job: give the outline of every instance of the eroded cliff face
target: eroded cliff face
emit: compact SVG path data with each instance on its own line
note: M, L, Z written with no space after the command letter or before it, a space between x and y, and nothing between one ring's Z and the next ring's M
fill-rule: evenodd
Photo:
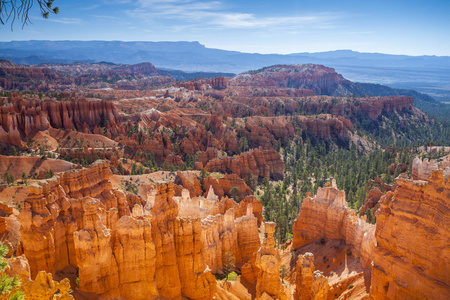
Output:
M441 169L432 170L427 166L424 170L430 170L431 176L424 180L407 179L402 176L396 180L398 187L392 192L388 192L380 201L380 208L377 214L377 222L375 234L377 244L373 253L373 265L372 283L370 292L373 299L448 299L450 295L450 226L450 187L448 171ZM424 178L419 175L428 173L419 171L417 177ZM419 162L422 167L428 162Z
M315 270L314 261L314 255L308 252L303 255L300 255L297 260L296 267L296 282L295 280L296 288L294 298L298 300L307 300L314 299L318 300L323 299L328 299L328 293L330 288L327 280L322 274L322 272Z
M58 282L53 280L52 274L41 271L36 276L34 282L30 277L30 269L27 258L23 255L14 257L7 260L6 274L12 277L17 276L21 282L21 289L23 290L25 298L38 300L42 299L55 300L72 300L75 298L71 294L71 286L69 280L66 278Z
M432 159L433 160L425 159L423 160L419 158L415 158L413 162L411 175L412 179L417 180L428 180L432 175L433 170L437 170L439 169L443 170L445 177L450 173L450 154L438 160Z
M322 239L329 240L333 239L344 240L347 245L353 247L361 258L364 266L368 266L372 260L371 255L375 246L374 225L366 223L364 218L357 217L355 211L349 208L345 199L345 192L339 190L335 187L325 187L318 189L317 195L313 197L306 197L303 201L300 213L293 226L293 241L292 248L297 249L311 243Z
M263 150L260 148L258 149L252 150L233 157L227 157L220 159L214 159L208 162L205 167L205 170L209 172L215 171L230 172L236 174L242 178L246 178L250 174L257 177L276 178L283 178L285 165L279 153L274 150Z
M18 249L28 257L32 278L42 270L54 274L71 265L78 268L80 294L100 295L105 298L142 299L154 299L161 297L168 299L211 299L216 292L216 282L213 273L221 272L223 255L228 252L235 256L237 265L241 266L253 257L260 246L258 231L258 218L253 215L252 203L257 204L256 198L243 201L241 206L226 197L226 202L235 203L221 215L226 207L211 190L207 197L190 197L189 190L183 189L181 197L175 197L175 184L172 182L153 184L146 200L134 195L113 189L110 180L112 176L108 162L98 161L88 168L61 173L49 180L36 183L28 187L28 197L23 203L19 218L21 225L21 245ZM234 208L247 210L244 216L235 215Z
M257 278L256 293L256 299L275 299L286 300L288 299L280 278L280 271L281 259L279 250L275 248L275 240L272 235L275 231L276 223L270 222L265 222L264 227L266 237L256 255L256 265L260 270Z
M112 102L104 101L88 101L84 100L57 102L53 101L27 100L19 99L12 99L0 106L0 142L11 144L17 146L22 146L22 140L35 130L45 130L51 128L76 129L83 132L89 131L103 122L109 121L111 125L118 123L118 114L115 109Z
M346 247L350 247L352 255L359 258L364 268L372 266L370 294L371 299L446 299L450 297L450 281L448 275L450 271L450 254L449 250L450 232L450 185L449 180L450 174L448 166L449 156L436 161L415 159L413 166L413 172L411 180L404 173L396 179L396 186L384 195L378 190L380 208L376 212L377 221L376 226L367 224L363 218L356 217L354 211L349 209L345 200L345 193L333 187L320 188L316 196L304 198L300 214L293 226L294 235L293 250L317 241L338 240L345 241ZM312 286L314 269L312 258L305 254L297 259L297 299L311 299L313 292ZM324 287L322 283L317 285L317 291Z

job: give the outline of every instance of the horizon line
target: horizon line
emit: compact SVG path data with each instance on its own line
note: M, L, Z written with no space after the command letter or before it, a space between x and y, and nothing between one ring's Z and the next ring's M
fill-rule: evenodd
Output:
M334 52L344 51L348 51L361 54L375 54L397 56L422 57L450 57L450 55L421 54L421 55L400 54L396 54L379 52L365 52L349 49L338 49L322 51L314 52L305 52L279 53L267 53L249 52L245 52L237 50L229 50L211 47L209 47L199 41L181 41L183 40L175 41L152 41L136 40L132 41L114 40L12 40L8 41L0 41L0 43L25 42L110 42L133 43L189 43L198 44L208 49L219 50L233 52L237 52L245 54L273 55L281 55L286 56L298 54L314 54Z

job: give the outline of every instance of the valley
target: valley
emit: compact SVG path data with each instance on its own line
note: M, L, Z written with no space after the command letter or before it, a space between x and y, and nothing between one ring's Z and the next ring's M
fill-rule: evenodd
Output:
M238 74L218 73L192 75L160 69L147 61L134 65L121 63L66 62L23 66L3 59L0 63L0 172L2 176L0 212L0 236L5 247L6 275L20 277L26 299L422 299L444 299L450 297L450 225L450 128L444 119L421 108L442 105L430 97L416 92L350 81L330 67L317 64L274 65Z

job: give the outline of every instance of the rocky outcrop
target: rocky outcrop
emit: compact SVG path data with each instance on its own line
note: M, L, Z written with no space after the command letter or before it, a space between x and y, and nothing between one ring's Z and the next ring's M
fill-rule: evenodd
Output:
M215 89L219 90L227 88L227 81L225 77L221 76L213 78L210 81L211 87Z
M375 207L378 203L381 198L384 194L384 193L380 191L376 186L369 191L364 204L359 210L360 215L365 215L366 211Z
M208 266L214 274L222 270L223 264L222 260L226 253L231 254L235 259L236 267L240 269L245 264L251 260L260 246L258 227L258 219L253 215L252 204L246 205L246 214L240 217L236 216L234 208L230 208L223 214L209 215L201 221L203 229L202 238L205 256Z
M74 300L74 296L70 295L71 291L70 281L66 278L60 281L61 282L54 281L51 274L44 271L40 271L37 275L34 281L25 282L22 286L26 299L35 300L45 299L56 300Z
M348 139L350 135L349 129L353 126L347 123L353 124L349 120L337 118L330 115L317 115L319 116L309 117L300 116L296 118L296 124L310 136L314 138L326 140L333 138Z
M211 176L206 177L204 182L204 186L207 192L209 190L210 186L212 186L216 195L220 197L226 196L233 197L235 196L234 193L235 192L238 199L233 199L238 202L248 196L253 195L253 192L249 186L245 182L245 181L235 174L225 174L225 176L216 180ZM232 192L233 187L238 189L233 191Z
M203 252L204 250L202 242L202 226L199 218L177 218L175 225L175 244L178 268L182 295L190 299L202 299L207 300L212 298L216 291L216 284L215 277L212 275L205 262Z
M4 103L0 108L0 142L11 144L17 146L22 146L21 140L28 136L35 130L43 130L52 128L76 129L81 132L92 130L97 126L105 123L116 124L119 120L118 114L115 109L112 102L104 101L89 101L83 100L58 102L49 100L43 101L37 99L29 100L10 98L9 101Z
M256 299L275 299L286 300L288 299L280 278L280 271L281 259L279 250L275 248L275 240L272 235L275 231L276 223L270 222L266 222L264 225L266 237L256 255L256 265L260 270L257 278L256 293Z
M243 265L251 260L260 247L260 242L258 228L258 220L253 214L253 210L251 205L247 205L247 214L235 220L236 225L238 242L239 250L239 255L236 259L236 265L239 269Z
M34 281L31 280L30 275L30 269L27 258L23 255L18 257L8 258L7 263L6 274L12 277L16 276L20 278L21 282L21 289L23 290L25 298L37 300L44 299L57 300L55 299L66 300L72 300L74 299L71 293L71 286L69 280L66 278L58 282L53 280L52 274L42 271L38 273Z
M204 249L204 254L206 263L209 269L210 268L212 273L217 273L221 271L223 267L223 260L222 260L226 252L236 258L240 257L236 225L234 221L235 217L233 209L229 209L223 216L219 214L214 216L210 215L202 220L201 223L203 228L202 235L202 241Z
M448 275L450 271L450 254L449 250L450 232L449 223L450 225L450 187L448 170L433 170L435 166L426 161L420 161L416 158L415 163L418 167L412 177L421 178L431 170L431 175L426 181L410 179L400 176L396 181L397 187L393 192L389 192L380 200L380 208L377 214L377 221L375 235L377 243L373 253L373 266L370 295L373 299L448 299L450 295L450 279Z
M296 300L324 299L328 299L328 293L330 288L327 279L323 276L321 272L315 270L314 261L314 255L308 252L303 255L300 255L297 260L296 269L296 282L295 280L296 288L294 296Z
M184 163L183 162L180 156L171 154L169 154L164 161L163 165L171 166L182 167Z
M444 174L450 174L450 154L438 160L421 159L417 156L413 161L411 176L413 180L427 180L432 174L433 170L443 169Z
M77 265L79 268L80 284L80 289L89 293L102 294L106 294L110 297L119 295L118 291L112 291L119 286L119 275L117 262L114 258L111 243L111 230L108 230L104 224L100 221L100 217L97 211L101 202L90 197L85 197L83 200L83 208L84 212L82 229L74 232L73 237L74 246L76 253Z
M351 85L350 81L346 80L332 69L321 65L307 64L303 65L277 65L265 68L254 73L249 76L245 76L248 74L241 74L234 78L234 82L239 85L264 86L291 87L297 89L306 89L313 90L315 94L332 95L341 94L345 91L341 86Z
M49 81L51 82L60 80L64 77L54 72L48 68L34 67L24 66L15 64L11 62L4 60L0 60L0 87L6 90L12 90L16 89L21 90L32 90L38 87L42 90L47 91L48 89L48 84L40 84L44 81Z
M43 270L54 273L68 265L77 265L77 261L73 239L73 233L83 226L84 205L92 198L101 199L102 217L105 223L112 222L120 216L130 214L127 202L134 197L112 189L109 179L112 175L108 163L99 161L87 169L75 170L59 174L51 179L28 186L28 196L22 205L22 209L18 218L21 224L21 239L23 251L29 260L32 276L36 275L38 271Z
M218 152L216 148L208 147L206 150L206 151L200 153L199 156L198 161L202 163L202 169L207 163L207 162L218 157Z
M300 213L293 225L293 239L292 248L297 249L303 246L322 239L327 240L336 239L344 240L347 245L353 247L355 251L361 258L363 265L367 267L372 260L371 255L375 246L374 229L374 225L366 223L364 218L357 217L355 211L349 208L345 199L345 192L339 190L335 187L319 188L315 197L306 197L303 201Z
M233 157L227 157L220 159L215 159L208 162L205 167L206 171L210 172L215 171L221 171L227 173L232 173L236 174L242 178L246 178L250 174L254 176L270 178L283 178L285 165L279 153L274 150L263 150L260 148L258 149L252 150Z
M187 189L182 190L182 197L175 197L175 186L174 182L153 184L150 188L146 201L136 196L113 189L110 180L112 175L108 163L100 160L88 168L61 173L51 179L28 186L29 194L19 215L21 226L21 248L30 261L32 276L42 270L55 273L69 266L77 266L79 277L79 291L108 298L139 299L154 299L161 297L168 299L178 299L182 296L191 299L211 299L216 292L216 283L211 271L220 273L222 268L222 257L228 252L235 257L238 268L252 259L259 248L258 219L253 215L252 204L257 205L257 199L246 199L241 206L234 202L232 206L239 210L246 209L246 214L239 217L235 215L233 208L221 214L225 207L211 189L207 197L191 197ZM177 175L189 181L181 172ZM225 198L227 203L232 200Z
M190 197L196 197L201 195L202 193L200 180L198 179L197 175L192 175L191 173L185 172L177 171L177 178L176 183L178 183L178 180L181 186L189 191L190 195Z
M160 72L154 65L148 62L132 65L128 65L120 68L113 69L109 72L114 73L120 73L118 74L124 73L126 74L139 73L147 75L158 75Z
M391 175L395 175L394 174L397 169L400 173L402 173L406 171L408 166L404 163L392 163L389 167L389 172Z
M7 259L7 266L5 270L6 274L12 277L17 276L20 278L21 282L26 282L30 280L31 272L30 274L30 269L27 258L26 259L25 255L21 255L21 256L14 257Z

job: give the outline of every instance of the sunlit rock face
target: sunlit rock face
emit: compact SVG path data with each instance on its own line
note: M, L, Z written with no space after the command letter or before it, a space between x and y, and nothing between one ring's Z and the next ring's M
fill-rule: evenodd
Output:
M331 186L319 189L315 197L305 197L299 216L293 226L294 233L293 250L317 241L336 239L345 241L346 245L352 247L352 252L359 256L364 267L372 266L370 296L374 299L445 299L450 297L449 265L450 257L449 247L450 233L450 210L449 155L437 161L415 159L412 168L412 179L408 179L405 175L400 175L396 180L397 186L384 195L378 190L380 207L376 214L377 219L376 226L366 223L364 218L356 217L354 211L348 208L343 191ZM297 267L297 297L302 297L302 290L308 289L312 286L311 265L306 254L298 258Z
M373 253L373 266L372 283L370 294L375 299L448 299L450 295L450 253L449 249L450 233L450 187L448 169L436 168L426 161L415 160L414 165L419 164L413 177L422 179L420 180L408 179L400 177L396 180L398 187L392 192L388 192L380 201L380 208L377 214L377 222L375 235L377 243ZM422 180L427 173L432 173L426 180Z
M288 299L281 281L280 274L281 257L278 249L275 248L275 239L272 237L275 231L276 223L270 222L265 222L264 227L266 237L256 255L256 265L259 269L259 273L257 278L256 293L256 299L275 299L286 300Z
M259 201L249 198L240 205L227 198L219 199L211 186L206 197L191 197L189 190L183 189L180 196L175 196L175 184L171 182L154 184L150 187L146 199L112 188L109 164L104 161L98 161L87 168L60 173L51 179L34 183L28 187L28 194L18 218L21 223L21 249L28 259L32 278L42 271L55 273L69 266L78 267L79 291L109 298L138 299L156 299L160 296L170 300L185 297L191 299L211 299L216 292L216 282L213 273L221 273L223 257L228 252L236 258L236 265L240 267L253 257L260 247L258 231L258 219L253 212L253 203L261 214Z
M327 280L320 271L316 271L314 265L314 255L308 252L303 255L300 255L297 260L296 269L296 282L295 280L296 288L294 298L299 300L320 299L328 299L328 293L330 288Z
M333 239L344 240L347 245L352 247L355 251L361 257L363 265L368 266L372 260L371 254L375 245L374 230L374 225L366 223L365 218L361 218L356 215L355 211L349 208L345 199L345 192L339 190L335 187L329 187L319 188L316 196L312 197L306 197L303 201L300 213L293 225L293 249L297 249L311 243L322 239L329 240Z

